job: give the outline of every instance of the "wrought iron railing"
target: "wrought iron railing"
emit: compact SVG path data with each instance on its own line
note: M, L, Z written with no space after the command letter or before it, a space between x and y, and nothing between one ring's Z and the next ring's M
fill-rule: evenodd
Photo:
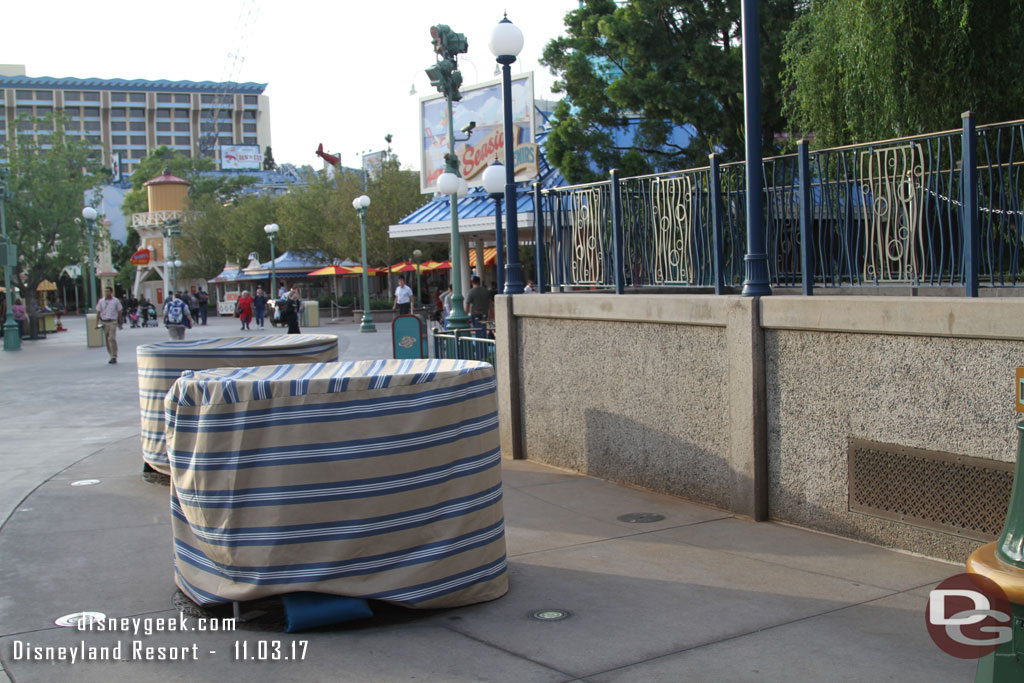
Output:
M1024 120L974 128L973 117L965 115L963 129L812 151L802 141L796 153L763 160L765 241L770 281L774 288L800 287L809 295L815 287L909 286L914 287L964 287L968 295L976 295L977 287L1016 287L1024 278ZM613 172L607 181L547 189L536 188L539 282L546 290L683 288L724 290L742 285L747 242L745 168L742 162L719 164L713 154L707 167L621 179Z
M496 347L494 339L474 336L478 332L471 330L456 330L443 333L439 332L434 334L434 357L438 359L450 359L477 360L496 365Z

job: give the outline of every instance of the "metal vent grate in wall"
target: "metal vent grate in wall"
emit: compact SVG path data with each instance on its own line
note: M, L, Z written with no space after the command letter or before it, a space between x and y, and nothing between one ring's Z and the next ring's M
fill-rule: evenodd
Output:
M1014 464L850 438L848 472L849 510L983 541L995 540L1002 529L1012 489Z

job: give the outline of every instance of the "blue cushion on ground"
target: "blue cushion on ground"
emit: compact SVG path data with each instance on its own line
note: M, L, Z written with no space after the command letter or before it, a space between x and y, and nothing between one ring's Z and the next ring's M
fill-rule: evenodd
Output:
M372 617L373 613L365 599L310 592L297 592L282 595L281 599L285 608L287 619L286 632L291 633L344 622Z

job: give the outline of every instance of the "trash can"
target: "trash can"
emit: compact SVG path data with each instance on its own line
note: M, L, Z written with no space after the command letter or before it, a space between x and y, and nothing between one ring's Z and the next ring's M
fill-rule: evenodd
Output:
M99 326L98 313L89 313L86 315L87 337L87 347L89 348L105 346L102 329Z
M320 319L319 302L315 300L304 300L302 303L304 308L300 320L300 328L313 327L320 327Z

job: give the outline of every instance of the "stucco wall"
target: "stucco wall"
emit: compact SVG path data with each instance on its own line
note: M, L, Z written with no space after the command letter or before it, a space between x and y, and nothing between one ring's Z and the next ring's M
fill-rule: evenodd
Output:
M632 484L727 508L729 500L728 428L725 329L720 327L635 322L522 318L519 327L519 367L523 413L524 446L529 458L613 481Z

